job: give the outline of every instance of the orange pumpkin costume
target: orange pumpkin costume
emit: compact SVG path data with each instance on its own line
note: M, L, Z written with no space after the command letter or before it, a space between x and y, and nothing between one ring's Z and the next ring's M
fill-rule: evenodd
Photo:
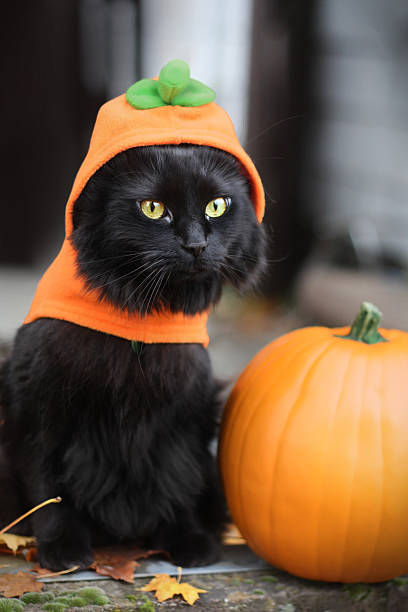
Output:
M122 338L148 343L200 343L206 346L209 340L206 328L208 313L204 312L193 316L170 312L152 313L143 317L123 311L104 301L100 301L98 291L86 289L84 282L76 273L76 253L69 239L73 226L72 214L75 203L91 176L105 163L122 151L138 146L188 143L209 146L224 150L237 158L243 166L251 185L253 206L258 220L262 220L264 209L264 194L261 181L254 165L239 143L230 118L224 110L213 102L193 107L168 104L159 107L143 109L133 108L124 94L107 102L99 109L88 152L76 176L66 208L66 236L59 254L40 280L31 308L24 322L28 323L43 317L60 319Z

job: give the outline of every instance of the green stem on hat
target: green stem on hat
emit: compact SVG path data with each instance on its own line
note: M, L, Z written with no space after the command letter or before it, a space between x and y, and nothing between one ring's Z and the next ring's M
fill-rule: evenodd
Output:
M382 316L382 314L376 306L368 302L363 302L360 307L360 309L351 327L350 332L346 335L336 335L338 338L349 339L368 344L375 344L381 342L388 342L379 332L378 329Z
M190 79L190 70L188 64L181 60L174 60L169 62L161 69L158 81L158 91L161 98L166 104L170 104L175 97L184 90L189 83Z

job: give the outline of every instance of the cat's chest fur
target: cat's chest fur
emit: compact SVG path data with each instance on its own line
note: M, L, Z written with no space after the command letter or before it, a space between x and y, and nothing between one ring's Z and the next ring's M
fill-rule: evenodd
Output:
M210 443L216 411L217 384L213 381L207 351L201 345L143 345L139 354L133 351L130 342L61 321L43 320L21 328L16 341L15 353L18 357L11 360L7 374L11 396L6 404L6 420L10 433L8 437L26 445L25 457L33 455L32 471L47 471L54 473L55 495L68 496L83 511L112 534L119 534L123 537L153 531L158 520L170 517L189 500L174 496L177 481L182 477L188 485L189 494L202 488L201 467L203 448ZM161 500L159 513L153 516L148 510L157 498ZM41 463L35 463L38 444L42 446ZM194 445L194 438L201 439L200 445ZM13 411L7 412L7 404L13 405Z

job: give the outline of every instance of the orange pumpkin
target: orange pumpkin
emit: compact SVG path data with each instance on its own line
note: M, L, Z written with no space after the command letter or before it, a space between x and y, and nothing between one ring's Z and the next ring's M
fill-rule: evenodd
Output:
M324 327L304 328L285 335L265 347L246 368L237 382L228 401L222 422L219 451L219 463L228 504L234 521L253 550L271 564L302 577L327 581L368 582L382 581L408 572L408 334L397 330L377 329L381 314L372 304L364 303L348 335L348 328L329 329Z

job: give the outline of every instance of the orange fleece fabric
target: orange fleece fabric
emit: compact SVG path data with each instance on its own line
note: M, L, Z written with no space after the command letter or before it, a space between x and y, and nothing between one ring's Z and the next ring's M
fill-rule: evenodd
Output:
M86 289L83 279L77 275L76 254L69 237L73 229L73 208L75 203L91 176L104 164L122 151L138 146L188 143L213 147L226 151L234 156L241 162L251 186L251 198L258 221L262 220L265 206L264 193L260 178L254 165L239 143L231 120L226 112L214 102L196 107L169 106L139 110L130 105L123 94L107 102L99 109L88 152L76 176L66 208L66 236L60 252L40 281L30 310L24 322L29 323L40 318L53 318L65 320L88 328L123 338L148 343L199 343L207 346L209 340L206 328L208 313L205 312L192 316L167 311L141 316L129 313L100 300L99 291Z

